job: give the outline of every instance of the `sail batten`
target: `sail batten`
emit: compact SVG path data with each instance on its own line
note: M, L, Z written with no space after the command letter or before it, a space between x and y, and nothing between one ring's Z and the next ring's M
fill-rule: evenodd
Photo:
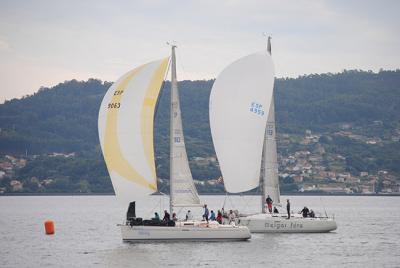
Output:
M266 124L273 93L274 69L270 54L265 50L242 58L236 61L223 70L214 83L210 97L210 124L213 141L227 192L235 193L248 191L258 186L260 181L260 170Z
M100 142L104 157L112 182L117 198L123 203L127 204L157 191L157 183L154 158L153 129L154 123L154 111L167 67L169 58L149 63L136 68L124 75L113 84L107 92L103 99L99 112L99 118L98 125Z

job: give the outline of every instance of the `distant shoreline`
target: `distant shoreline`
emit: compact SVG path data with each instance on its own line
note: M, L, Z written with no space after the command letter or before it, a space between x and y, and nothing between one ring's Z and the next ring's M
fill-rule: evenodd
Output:
M5 193L0 195L0 197L5 196L114 196L114 193ZM280 195L289 196L395 196L400 197L400 193L384 193L376 194L360 194L356 193L352 194L340 194L334 193L336 194L326 193L283 193ZM198 195L226 196L226 193L202 193ZM256 193L247 193L245 194L228 194L231 196L238 196L242 195L247 196L256 196L260 194ZM156 192L155 196L163 194L157 193Z

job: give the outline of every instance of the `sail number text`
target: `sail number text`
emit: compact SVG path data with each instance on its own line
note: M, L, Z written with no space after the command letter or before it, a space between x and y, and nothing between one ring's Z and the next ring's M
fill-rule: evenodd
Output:
M109 103L108 105L108 109L116 109L120 108L120 103L118 102L114 102L116 103Z
M250 112L257 114L255 115L263 116L264 114L264 110L263 105L260 104L256 102L252 102L250 106Z

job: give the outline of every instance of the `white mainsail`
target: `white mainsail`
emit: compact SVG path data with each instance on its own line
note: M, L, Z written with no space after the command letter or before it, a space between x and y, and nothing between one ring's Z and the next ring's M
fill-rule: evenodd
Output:
M148 63L132 70L124 75L113 84L104 96L99 112L98 124L99 138L103 154L112 182L116 196L122 203L127 204L132 201L140 199L157 191L157 182L154 155L153 133L154 113L160 91L168 67L169 57L161 60Z
M210 124L213 141L224 181L226 191L233 193L248 191L258 186L260 182L260 169L267 118L273 94L274 74L274 68L271 56L266 50L242 58L236 61L223 70L214 83L210 97Z
M176 69L175 46L172 46L171 71L171 103L170 126L170 211L173 212L173 207L196 206L200 206L200 201L192 176L189 166L185 145L182 124L178 87L177 84Z
M266 130L265 132L264 155L263 159L264 163L262 163L264 170L264 175L262 179L263 181L262 185L264 188L263 190L266 196L270 196L275 205L280 203L280 195L278 173L277 152L276 139L275 116L274 101L273 97L272 99L268 116Z

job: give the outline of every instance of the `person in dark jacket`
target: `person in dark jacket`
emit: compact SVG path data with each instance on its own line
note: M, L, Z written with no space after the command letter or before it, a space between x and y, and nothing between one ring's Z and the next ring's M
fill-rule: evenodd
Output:
M288 219L290 219L290 202L288 198L287 200L287 207L286 205L287 209Z
M169 222L170 220L170 214L166 211L168 210L164 210L164 216L163 221L165 222Z
M301 211L302 214L304 218L308 216L309 212L309 209L306 207L304 207Z
M309 215L312 219L313 218L315 217L315 214L313 210L311 208Z

